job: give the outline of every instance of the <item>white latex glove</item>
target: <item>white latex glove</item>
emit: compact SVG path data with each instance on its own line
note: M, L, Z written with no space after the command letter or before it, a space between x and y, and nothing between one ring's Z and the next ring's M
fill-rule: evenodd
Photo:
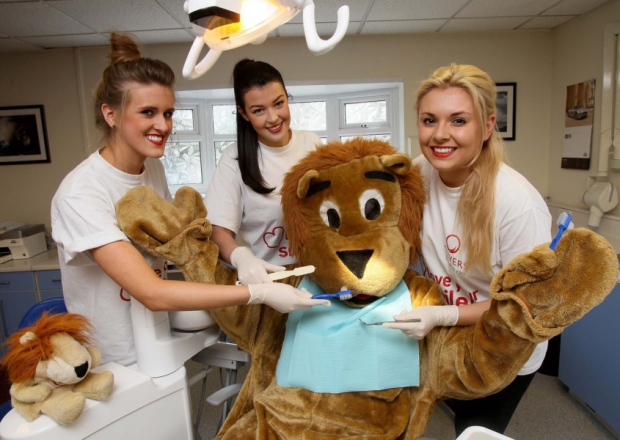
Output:
M285 267L272 264L265 261L255 256L249 248L240 246L234 249L230 256L231 264L238 270L238 279L241 284L245 285L263 283L270 283L273 281L268 277L268 272L276 272L285 270Z
M327 300L318 300L312 299L312 295L305 289L299 290L289 285L280 283L266 283L262 284L252 284L248 285L250 293L250 299L247 304L265 304L273 308L281 313L287 313L296 310L308 309L317 305L324 305L329 306L332 304Z
M408 312L404 311L394 317L396 323L386 323L381 326L388 328L399 329L408 336L415 339L423 339L435 326L453 326L457 323L459 315L458 306L452 305L444 306L422 306ZM420 322L397 322L403 320L420 318Z

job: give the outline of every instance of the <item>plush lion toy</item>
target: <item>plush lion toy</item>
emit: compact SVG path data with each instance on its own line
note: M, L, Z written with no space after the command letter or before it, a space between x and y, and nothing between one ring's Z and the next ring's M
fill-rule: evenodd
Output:
M108 398L113 388L113 376L111 372L96 373L90 371L100 363L101 355L96 347L88 345L90 324L85 317L75 314L49 314L45 312L33 326L21 329L10 336L7 342L9 349L2 362L7 369L9 380L12 384L10 390L12 406L28 421L35 421L41 414L45 414L61 425L71 424L80 416L87 398L95 400L104 400Z
M420 248L420 233L424 196L423 180L408 156L396 152L389 144L375 140L355 139L344 143L332 142L307 155L286 175L282 190L282 204L292 252L298 257L298 266L313 265L317 268L307 281L294 277L286 280L295 286L308 281L326 292L337 292L342 286L353 291L354 297L346 302L348 309L337 303L284 315L265 305L246 305L209 311L228 336L253 357L250 371L217 439L416 439L422 436L436 401L447 398L470 399L496 393L512 381L537 344L554 336L603 300L615 285L618 266L615 251L602 237L586 229L575 229L565 234L554 252L546 244L514 259L495 277L490 288L493 299L490 308L474 327L438 327L419 342L419 385L364 388L364 379L382 375L387 363L373 355L353 367L350 362L327 362L303 371L310 377L309 386L282 385L283 358L295 360L300 368L324 347L331 331L350 330L343 352L352 353L373 344L381 348L382 338L402 333L376 326L373 335L356 318L364 318L367 310L379 311L403 284L409 308L445 304L439 286L409 268ZM237 275L217 260L218 249L208 238L212 231L200 196L190 188L179 189L172 205L147 188L134 188L116 206L119 224L131 239L152 253L176 263L188 280L233 285ZM334 374L347 383L351 378L360 391L314 392L312 382ZM292 332L307 324L314 344L287 347ZM319 321L334 309L343 314L340 323L325 329L312 326L312 317ZM396 362L409 357L413 340L405 337L401 350L386 360Z

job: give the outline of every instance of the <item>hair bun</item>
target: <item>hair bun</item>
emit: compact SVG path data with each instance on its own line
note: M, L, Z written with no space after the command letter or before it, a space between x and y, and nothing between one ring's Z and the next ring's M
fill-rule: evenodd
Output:
M141 58L141 56L137 41L131 36L127 34L112 33L110 39L111 50L108 56L111 65L126 62L135 61Z

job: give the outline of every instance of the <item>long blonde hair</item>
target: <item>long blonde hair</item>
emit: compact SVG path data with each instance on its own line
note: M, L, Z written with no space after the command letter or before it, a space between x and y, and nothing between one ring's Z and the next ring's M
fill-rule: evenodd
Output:
M472 170L463 186L457 209L457 220L461 226L464 244L467 254L467 270L475 267L485 271L491 271L491 253L494 240L495 188L496 177L504 158L504 144L495 126L489 138L483 142L482 147L468 165ZM458 87L466 91L472 98L476 115L484 137L486 124L489 118L496 114L496 87L489 75L475 66L452 64L436 70L429 78L422 82L416 94L416 111L419 112L419 104L422 98L433 89L440 88Z

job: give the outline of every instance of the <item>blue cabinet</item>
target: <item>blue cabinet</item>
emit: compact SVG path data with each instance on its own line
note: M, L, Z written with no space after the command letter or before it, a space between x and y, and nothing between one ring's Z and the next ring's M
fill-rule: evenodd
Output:
M620 381L617 376L620 369L620 326L617 321L620 314L620 283L615 288L602 303L587 314L580 320L566 329L562 334L559 369L559 378L604 421L617 433L620 432Z
M40 300L43 300L63 296L62 287L61 274L60 270L38 270L34 272L36 277Z
M4 341L5 339L16 330L22 318L32 305L37 302L37 296L33 273L30 271L17 272L0 273L0 335Z

